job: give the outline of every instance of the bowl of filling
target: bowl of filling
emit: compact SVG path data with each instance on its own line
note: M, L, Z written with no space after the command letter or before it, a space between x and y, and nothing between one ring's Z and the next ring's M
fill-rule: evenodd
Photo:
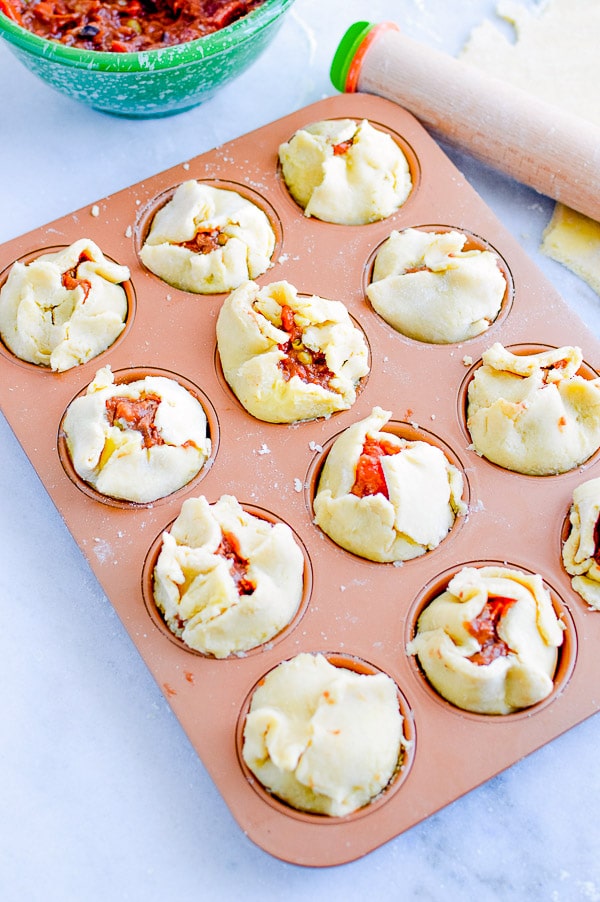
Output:
M28 69L58 91L104 112L135 118L147 118L174 114L200 104L250 66L272 40L293 0L0 0L0 35L13 53Z

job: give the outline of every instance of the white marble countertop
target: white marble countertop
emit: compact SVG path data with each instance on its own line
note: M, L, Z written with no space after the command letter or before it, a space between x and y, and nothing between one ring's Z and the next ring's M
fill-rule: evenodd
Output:
M386 845L348 866L317 869L301 868L274 859L253 844L237 826L60 517L4 418L0 416L0 598L5 622L0 634L0 670L2 674L0 765L0 896L7 902L154 902L160 900L283 899L491 899L600 900L600 767L600 717L591 718ZM494 11L494 2L471 0L451 4L436 0L297 0L274 43L246 74L203 106L170 119L135 121L106 116L68 100L41 84L0 45L0 241L5 241L335 92L328 78L332 54L347 26L360 19L397 21L409 35L446 52L456 54L473 26ZM583 320L600 336L600 300L582 281L537 251L553 203L457 151L444 149Z

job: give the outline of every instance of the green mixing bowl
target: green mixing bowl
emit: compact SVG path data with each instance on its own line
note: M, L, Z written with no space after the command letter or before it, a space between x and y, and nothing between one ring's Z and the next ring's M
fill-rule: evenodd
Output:
M295 0L266 0L263 4L241 19L220 30L188 43L158 49L132 53L100 52L77 49L34 35L0 12L0 36L6 40L11 51L28 69L58 91L104 112L135 118L161 117L184 111L210 98L217 90L242 73L263 51L275 35L287 10Z

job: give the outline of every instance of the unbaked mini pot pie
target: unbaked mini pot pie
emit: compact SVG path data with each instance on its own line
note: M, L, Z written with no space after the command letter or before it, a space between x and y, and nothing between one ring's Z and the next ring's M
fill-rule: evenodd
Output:
M474 450L482 456L506 469L529 475L547 475L565 472L586 461L600 446L600 378L588 379L578 373L583 362L581 350L575 347L564 347L536 353L516 354L496 342L482 356L482 365L476 371L468 387L467 406L467 424Z
M192 649L219 658L246 652L274 638L295 616L303 595L304 556L289 526L281 522L272 523L245 510L234 496L224 495L211 505L204 496L186 499L177 518L168 531L163 532L161 549L153 572L153 594L155 603L171 632Z
M407 653L416 656L430 684L445 700L464 710L485 715L506 715L531 706L548 697L553 689L559 649L563 642L563 627L555 612L550 595L539 574L528 574L514 568L499 566L464 567L449 582L446 589L426 606L418 618L416 632L407 647Z
M336 817L346 816L368 804L383 792L402 765L407 743L396 684L385 673L360 673L333 664L322 654L302 653L280 664L263 678L253 694L243 731L242 757L250 771L268 791L297 810Z
M100 248L91 239L83 238L58 251L44 254L27 263L15 261L0 292L0 337L10 351L24 361L61 372L88 361L112 345L124 329L128 313L128 299L122 284L130 279L129 269L106 258Z
M571 577L572 587L593 610L600 610L600 478L595 478L578 485L573 492L572 503L569 514L570 530L562 548L562 557L565 568Z
M359 225L381 220L393 214L404 204L412 189L412 179L406 155L389 134L373 127L368 120L335 119L316 122L297 131L289 141L279 146L279 157L283 179L291 195L308 216L327 222L348 225Z
M149 503L175 492L196 476L206 462L211 450L206 413L198 400L174 379L160 375L150 375L128 382L115 382L111 368L107 366L99 370L85 392L70 403L63 418L61 430L73 468L79 477L103 496L138 503Z
M416 340L434 343L450 343L464 341L484 332L499 314L507 288L507 282L499 267L497 255L489 250L474 248L465 250L467 235L453 230L440 232L409 229L393 231L377 253L371 282L365 291L375 311L398 332Z
M225 379L246 410L256 418L270 423L288 423L328 416L337 411L349 409L355 401L360 380L369 372L368 347L362 331L355 325L343 303L315 296L303 296L287 281L273 283L262 288L250 280L226 297L219 313L216 327L218 351Z
M362 557L378 562L400 562L415 558L438 546L450 531L457 516L467 512L463 499L463 476L439 447L422 440L407 440L383 430L392 413L375 406L370 415L346 429L335 441L327 456L320 475L313 503L314 522L341 547Z
M276 240L272 225L263 210L233 189L218 188L195 180L189 180L179 185L172 197L155 215L140 251L140 258L148 269L172 286L192 293L215 294L230 291L249 279L255 279L269 268Z

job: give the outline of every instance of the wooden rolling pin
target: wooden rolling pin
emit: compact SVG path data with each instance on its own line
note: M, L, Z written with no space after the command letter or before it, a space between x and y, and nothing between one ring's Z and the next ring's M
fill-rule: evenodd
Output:
M331 67L331 81L342 92L362 91L384 97L400 104L442 139L465 150L478 159L542 193L596 220L600 220L600 128L460 61L407 38L394 23L357 22L348 29L337 48Z

